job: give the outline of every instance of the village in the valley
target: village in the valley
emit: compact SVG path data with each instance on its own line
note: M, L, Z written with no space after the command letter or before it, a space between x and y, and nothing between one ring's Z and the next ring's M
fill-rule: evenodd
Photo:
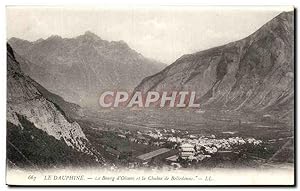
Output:
M88 138L97 150L101 152L110 164L108 166L116 169L123 168L135 169L142 168L157 169L155 168L182 169L189 168L193 169L202 168L226 168L245 167L254 168L272 165L275 163L293 163L293 140L292 131L284 124L276 122L273 115L267 114L259 116L253 114L247 116L225 111L205 111L200 110L196 112L186 110L182 112L170 110L158 112L149 109L147 110L133 110L129 112L125 110L107 110L94 112L82 117L80 123ZM185 120L187 116L190 120Z
M123 145L115 146L104 146L107 152L113 157L120 161L125 160L129 168L144 167L151 167L155 168L160 167L168 167L177 169L180 168L188 168L189 166L196 167L216 167L207 164L210 163L223 162L225 161L238 162L234 160L238 160L247 159L249 152L261 151L263 149L263 141L252 138L245 138L234 136L235 132L223 132L227 138L218 138L214 135L209 135L191 134L187 131L174 129L156 129L150 130L139 131L119 130L115 135L116 142L120 142L121 140L130 142L130 149L124 152L120 151L122 146ZM139 154L135 152L135 147L131 145L142 145L146 147L145 151ZM252 161L254 156L251 156Z

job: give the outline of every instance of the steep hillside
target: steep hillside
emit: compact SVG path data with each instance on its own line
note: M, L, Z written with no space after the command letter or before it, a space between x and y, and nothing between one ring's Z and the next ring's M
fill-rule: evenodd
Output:
M56 139L52 136L50 136L45 132L35 127L33 123L29 122L25 117L19 116L19 119L23 126L17 126L7 121L7 160L9 167L16 168L48 168L59 167L63 168L68 167L77 166L83 167L87 166L100 165L93 156L87 154L73 149L61 141Z
M163 91L185 90L196 91L197 99L201 104L202 109L209 108L213 108L229 110L236 110L265 111L279 113L278 117L292 117L294 94L294 12L284 12L267 23L254 33L246 38L235 42L192 54L183 56L162 71L152 76L146 78L137 86L136 90L142 90L145 92L152 90Z
M83 105L96 105L100 93L106 90L118 90L116 89L128 90L133 89L142 79L155 73L161 70L165 65L150 59L145 58L140 54L133 50L123 41L115 41L109 42L88 31L84 34L75 38L63 38L59 36L52 36L44 40L42 39L32 42L15 38L11 38L9 42L14 50L22 57L24 58L22 67L23 71L50 91L59 95L68 101Z
M72 150L76 153L82 153L100 163L104 162L101 155L92 148L89 143L79 124L71 119L58 104L62 104L63 100L57 96L49 92L29 77L23 73L18 62L16 61L14 52L10 45L7 45L7 105L8 141L9 145L15 145L12 143L21 138L17 136L18 137L11 136L10 132L15 132L15 134L22 134L32 129L31 131L37 133L31 135L34 137L41 133L44 137L47 135L57 140L56 143L60 143L63 148L70 148L67 150ZM33 151L36 149L31 145L27 145L24 141L25 147ZM44 145L44 147L51 147L56 145L49 144L51 145ZM69 103L65 103L65 107L67 107ZM36 128L42 131L34 130ZM19 130L13 129L9 128L16 128ZM18 150L18 147L14 148ZM39 157L37 154L35 157Z

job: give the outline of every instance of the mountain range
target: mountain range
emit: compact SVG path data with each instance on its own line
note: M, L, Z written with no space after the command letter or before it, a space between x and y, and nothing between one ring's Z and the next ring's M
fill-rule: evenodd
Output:
M144 79L137 87L134 91L141 91L145 92L152 91L196 91L197 96L197 100L201 105L201 109L212 109L238 111L262 111L276 116L276 119L292 122L294 102L294 12L283 12L246 38L217 47L202 51L192 54L184 55L160 72Z
M54 35L46 39L42 39L32 42L16 38L10 38L8 42L16 52L16 57L23 60L24 64L21 67L24 72L50 91L61 96L67 101L86 106L95 106L101 93L106 90L125 90L129 91L135 88L142 79L153 74L158 72L166 66L164 64L151 59L146 58L139 53L132 49L123 41L107 41L102 39L94 33L87 31L84 34L74 38L64 38Z

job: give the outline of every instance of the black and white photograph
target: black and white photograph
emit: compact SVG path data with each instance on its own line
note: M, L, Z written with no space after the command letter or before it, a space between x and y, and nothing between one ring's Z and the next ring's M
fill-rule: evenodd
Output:
M296 10L294 6L84 6L32 6L10 5L6 9L6 184L14 186L81 185L108 186L120 185L141 186L165 186L188 185L192 186L245 185L251 186L266 185L295 185L295 23Z

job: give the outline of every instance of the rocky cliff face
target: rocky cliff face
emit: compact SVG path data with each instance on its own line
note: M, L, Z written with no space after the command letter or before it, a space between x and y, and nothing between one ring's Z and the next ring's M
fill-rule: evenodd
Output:
M14 50L22 57L24 58L22 67L23 71L49 90L61 96L69 101L83 105L87 105L96 104L100 93L106 90L115 90L119 89L126 90L133 89L140 81L140 80L161 70L164 66L163 64L146 58L129 47L125 42L121 41L115 42L116 41L109 42L104 40L89 31L84 34L75 38L62 38L59 36L52 36L44 40L42 39L32 42L15 38L11 38L9 42Z
M200 103L202 108L214 108L234 110L281 110L282 114L292 110L294 97L294 12L284 12L264 25L256 32L244 39L218 47L188 55L184 55L174 63L155 75L145 78L138 86L135 90L142 90L145 92L152 90L162 91L179 90L189 90L197 92L197 98Z
M35 127L45 132L50 136L52 136L56 139L61 141L70 147L76 150L89 155L95 156L96 160L102 161L101 157L95 155L95 154L89 146L89 142L78 123L69 119L60 107L55 102L51 101L53 94L47 93L45 89L29 77L23 73L18 62L16 61L14 52L10 45L7 45L8 52L7 53L7 121L12 124L24 130L21 118L31 124ZM60 103L64 100L60 98ZM56 96L53 101L58 99Z

